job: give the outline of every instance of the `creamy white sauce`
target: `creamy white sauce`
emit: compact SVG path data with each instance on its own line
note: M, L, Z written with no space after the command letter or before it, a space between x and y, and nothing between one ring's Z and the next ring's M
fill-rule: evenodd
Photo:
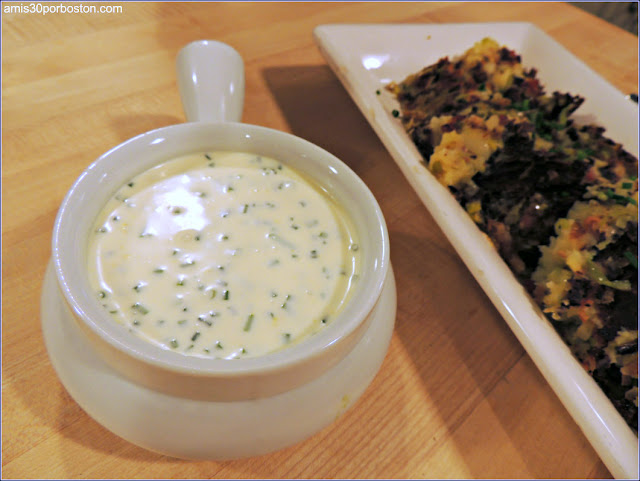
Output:
M113 318L147 341L183 354L216 358L252 357L275 351L313 334L330 322L344 304L358 275L360 253L350 222L326 193L277 160L244 153L215 152L190 155L167 162L141 174L122 187L107 204L97 219L88 250L88 269L92 285L100 302Z

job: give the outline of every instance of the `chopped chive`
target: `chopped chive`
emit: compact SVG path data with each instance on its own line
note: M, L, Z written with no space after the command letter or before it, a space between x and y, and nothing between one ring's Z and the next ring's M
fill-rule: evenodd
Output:
M196 331L191 338L192 341L195 342L197 340L201 333L198 331Z
M197 321L202 322L209 326L212 326L212 322L209 320L205 318L207 317L200 315L202 316L198 316Z
M352 243L349 247L350 250L354 251L358 251L359 249L359 245L354 243Z
M132 308L133 309L142 314L145 315L149 313L149 309L147 308L142 304L138 302L137 302L131 306Z
M134 186L134 182L130 182L126 185L128 185L128 187L132 187Z
M291 339L291 334L289 333L284 333L283 335L284 341L285 343L289 343Z
M207 153L204 154L204 155L207 160L212 160L212 157Z
M144 284L143 283L139 283L131 289L135 290L133 291L139 292L144 286Z
M182 319L182 320L177 321L177 324L182 325L186 323L187 321L186 319Z
M310 253L310 257L315 259L316 257L317 259L318 255L317 250L311 250Z
M629 251L625 251L624 254L625 257L634 268L638 269L638 260L636 256L631 252Z
M217 291L216 289L213 289L211 290L210 299L214 299L216 297Z
M609 198L613 200L617 203L622 205L626 205L630 203L637 206L637 202L633 198L616 194L612 189L608 189L604 192Z
M228 290L225 290L224 292L223 299L225 300L229 300L229 298L230 294Z
M621 185L622 188L625 189L631 189L633 186L633 184L629 182L623 182Z
M247 332L251 329L253 322L254 318L254 314L250 314L247 319L243 328L244 331Z
M391 113L392 113L393 117L399 117L400 113L397 109L393 109Z
M172 339L170 342L171 347L173 348L177 348L178 346L178 341L176 339Z
M153 270L154 273L161 273L165 272L166 268L164 267L158 267Z
M285 301L281 304L281 308L284 309L288 308L287 307L287 304L288 300L292 297L289 295L288 294L285 298Z
M246 213L247 213L249 205L248 204L244 204L242 212L243 214Z
M106 292L101 290L101 291L98 292L98 297L101 298L101 299L106 297L107 296Z
M221 342L220 341L216 341L216 345L215 343L217 349L223 349L223 346Z

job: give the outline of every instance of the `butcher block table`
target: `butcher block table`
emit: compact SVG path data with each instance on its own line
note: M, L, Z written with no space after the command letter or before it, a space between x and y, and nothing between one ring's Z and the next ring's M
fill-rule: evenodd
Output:
M609 478L610 473L432 219L322 56L311 35L315 26L329 23L431 23L525 21L534 23L625 94L638 91L638 50L637 37L565 3L105 3L123 8L120 13L2 13L2 477L14 478ZM117 437L88 416L72 399L58 379L48 357L41 332L40 299L55 215L66 191L84 168L106 150L142 132L184 121L175 76L175 58L179 48L196 39L216 39L232 45L244 58L247 77L243 121L294 133L330 151L355 170L379 200L389 228L392 266L397 280L398 308L395 331L381 370L362 397L341 418L306 441L271 454L243 460L191 462L151 453Z

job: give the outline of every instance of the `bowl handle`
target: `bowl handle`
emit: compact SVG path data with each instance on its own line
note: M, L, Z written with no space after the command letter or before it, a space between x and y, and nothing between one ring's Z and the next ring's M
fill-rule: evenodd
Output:
M184 111L188 122L217 122L221 121L234 122L241 122L244 98L244 67L242 58L237 51L228 45L221 42L209 40L200 40L188 44L179 51L176 62L178 87Z

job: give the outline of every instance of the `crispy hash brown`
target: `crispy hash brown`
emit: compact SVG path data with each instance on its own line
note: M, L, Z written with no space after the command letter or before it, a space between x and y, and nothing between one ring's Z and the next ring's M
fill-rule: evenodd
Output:
M450 191L479 227L488 236L520 282L525 286L580 362L601 387L630 426L637 431L637 350L638 160L620 145L604 136L604 128L594 125L577 125L571 117L585 99L566 93L546 94L535 69L525 69L518 54L486 37L456 59L444 58L401 81L387 86L400 103L402 124L424 158L428 169Z

